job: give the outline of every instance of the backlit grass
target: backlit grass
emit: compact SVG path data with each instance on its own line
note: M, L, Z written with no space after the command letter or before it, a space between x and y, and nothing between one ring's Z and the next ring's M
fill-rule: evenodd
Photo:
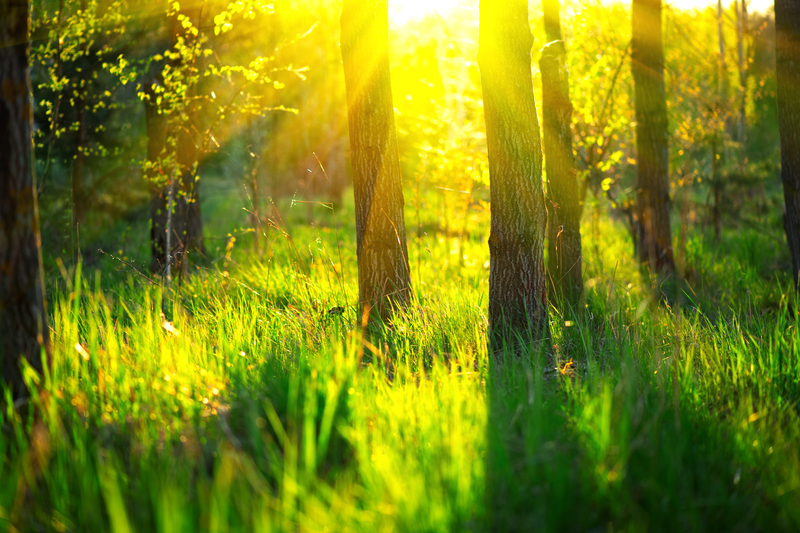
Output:
M789 297L789 283L780 273L781 250L771 259L746 231L715 245L699 231L690 232L686 250L694 274L680 297L657 304L641 281L624 227L603 218L584 226L586 306L566 314L550 313L554 351L532 347L527 354L490 361L486 349L488 278L485 215L479 216L467 237L439 235L431 219L417 237L413 206L407 216L415 299L394 321L391 331L365 337L359 327L352 207L314 206L315 225L307 225L307 208L283 206L265 232L260 254L252 253L252 234L232 226L208 241L210 257L169 294L113 260L70 269L48 283L54 360L49 376L29 376L36 392L29 405L5 405L0 436L0 529L11 531L575 531L796 530L800 525L800 423L796 406L800 395L800 320Z

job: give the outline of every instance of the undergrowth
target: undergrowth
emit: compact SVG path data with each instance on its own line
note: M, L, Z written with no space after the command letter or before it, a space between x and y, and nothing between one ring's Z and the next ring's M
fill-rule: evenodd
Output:
M487 356L488 254L482 225L466 238L422 233L409 239L415 294L411 304L393 318L391 330L365 336L359 325L353 234L347 205L335 214L322 205L314 226L305 225L291 210L265 227L260 254L253 253L247 231L231 230L185 280L168 292L111 258L86 274L79 263L49 277L53 364L47 376L26 373L34 394L27 405L13 405L7 392L0 423L0 531L573 531L798 530L800 526L800 426L797 403L800 398L800 318L790 300L791 288L774 263L746 230L715 246L699 231L690 231L685 253L693 275L681 281L679 297L659 302L657 286L643 285L624 228L609 220L584 228L586 296L583 308L549 314L553 351L531 346L528 352L496 358Z

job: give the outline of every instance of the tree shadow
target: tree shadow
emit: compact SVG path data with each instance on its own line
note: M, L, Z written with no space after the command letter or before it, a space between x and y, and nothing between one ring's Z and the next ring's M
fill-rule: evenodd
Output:
M681 405L669 364L658 366L642 349L642 340L635 335L615 339L613 319L581 320L568 335L561 332L555 337L556 352L533 348L521 354L503 353L490 360L487 382L488 415L486 468L486 531L663 531L718 530L723 531L796 530L800 522L795 497L776 490L776 477L752 451L753 444L730 430L732 425ZM577 341L580 349L572 349L568 360L558 353L560 347Z

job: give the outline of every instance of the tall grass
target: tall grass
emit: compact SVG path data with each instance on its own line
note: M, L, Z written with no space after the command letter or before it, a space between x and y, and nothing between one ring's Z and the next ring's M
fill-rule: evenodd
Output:
M486 353L487 252L480 236L460 242L433 233L408 248L422 254L412 305L395 317L391 331L365 337L358 326L353 228L335 228L323 212L316 227L305 227L287 214L268 229L268 250L259 258L248 252L246 235L223 239L218 256L169 295L135 274L83 272L80 264L50 285L54 365L46 377L27 373L34 394L28 405L5 404L0 435L0 531L556 531L797 530L800 526L800 426L796 404L800 396L800 319L789 301L789 286L755 254L746 234L725 258L740 286L719 284L725 277L709 259L715 253L698 234L690 237L687 255L697 274L672 308L648 300L621 227L604 221L599 232L586 227L586 306L564 315L551 311L552 352L532 347L528 354L491 358Z

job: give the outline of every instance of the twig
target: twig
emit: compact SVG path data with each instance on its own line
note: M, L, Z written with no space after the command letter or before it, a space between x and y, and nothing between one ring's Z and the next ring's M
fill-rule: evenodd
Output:
M125 260L108 253L101 249L98 249L98 252L111 258L127 266L139 275L147 280L151 283L160 287L163 286L142 272L129 262Z

